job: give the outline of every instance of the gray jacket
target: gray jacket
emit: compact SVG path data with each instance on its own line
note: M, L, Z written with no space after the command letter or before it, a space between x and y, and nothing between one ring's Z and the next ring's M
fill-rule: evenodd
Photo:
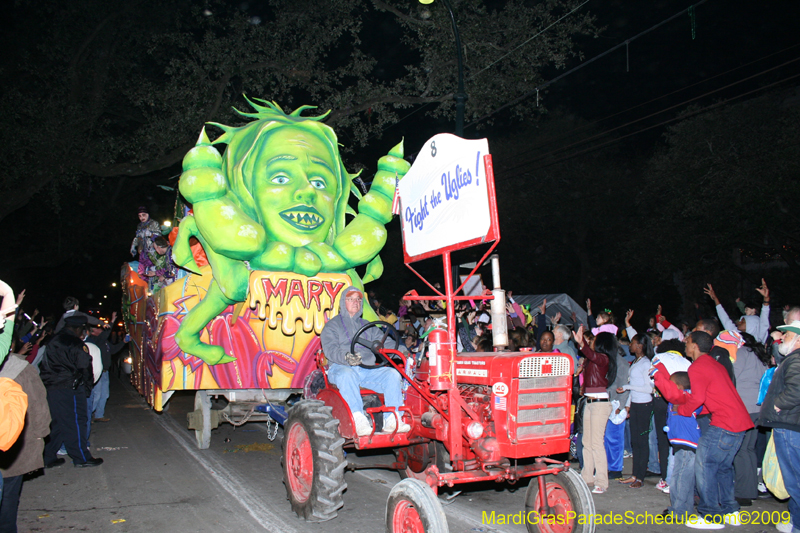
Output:
M349 366L344 357L350 350L352 340L358 330L369 322L362 318L362 307L352 318L346 310L344 296L352 289L361 290L354 287L348 287L341 294L338 314L327 322L321 334L321 341L324 354L330 363ZM375 355L366 347L359 344L355 346L356 353L361 355L363 365L376 365ZM363 333L360 338L364 343L382 339L383 333L377 328L370 328ZM397 346L392 338L388 337L383 347L393 349Z
M735 386L745 406L750 414L758 414L760 411L760 406L756 405L759 394L761 379L767 368L751 349L743 346L737 350L736 362L732 363L736 379Z
M619 350L616 358L617 366L617 370L616 377L613 383L609 385L607 390L609 395L609 401L618 400L621 409L625 407L631 391L626 390L622 393L617 393L616 389L628 384L630 372L630 365L622 356L622 350Z

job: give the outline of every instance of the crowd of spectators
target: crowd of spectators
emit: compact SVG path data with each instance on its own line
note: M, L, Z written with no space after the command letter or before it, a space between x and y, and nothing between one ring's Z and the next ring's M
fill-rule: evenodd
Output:
M0 280L0 426L0 533L15 533L18 507L24 475L65 464L68 455L75 467L100 466L104 461L91 455L89 440L92 422L108 422L105 407L109 393L108 377L113 357L125 344L121 331L112 331L117 313L112 313L110 323L95 316L80 311L78 299L69 296L63 302L64 312L56 321L55 316L42 316L36 308L30 315L23 309L24 289L15 299L13 288Z
M800 524L800 307L785 307L782 325L770 325L770 292L762 281L760 309L741 305L741 318L733 322L710 284L704 289L715 305L716 316L695 318L694 324L672 325L659 305L642 333L633 328L634 310L628 310L620 326L610 309L593 314L590 300L586 300L587 324L579 323L574 313L565 325L560 314L547 315L547 300L534 309L517 303L510 292L506 312L508 339L502 350L567 354L573 361L574 426L572 455L580 464L582 477L596 495L605 493L613 479L635 490L645 486L645 477L657 476L656 488L669 495L670 503L663 515L673 515L695 529L716 529L740 523L739 509L768 494L761 473L768 442L771 438L789 497L788 508L792 521L776 525L780 531L793 531L793 524ZM0 284L0 394L0 467L3 477L0 524L15 523L23 475L36 469L57 467L67 462L59 453L67 454L77 468L103 464L89 452L90 423L107 421L108 375L114 354L126 343L94 315L83 313L76 298L66 297L62 316L44 316L35 308L29 316L22 307L25 290L16 299L9 285ZM426 336L445 311L445 301L401 299L396 313L370 293L370 303L381 319L397 325L408 351L423 351ZM493 352L492 317L489 301L478 297L473 301L455 303L458 352ZM624 476L623 458L632 456L632 471ZM160 243L153 239L155 253L161 256Z
M793 521L776 524L779 531L793 531L793 524L800 524L800 355L800 307L784 307L782 325L770 326L770 293L765 281L757 289L762 305L750 308L737 298L738 321L732 321L710 284L703 289L714 303L716 316L702 316L698 304L693 319L676 326L667 320L660 305L641 333L632 326L634 310L628 310L620 326L609 309L593 315L590 299L586 301L587 323L581 325L573 313L570 324L561 324L561 315L548 316L546 299L537 309L517 304L510 292L507 307L508 345L499 349L511 351L556 352L571 355L575 368L573 401L575 409L572 453L579 462L583 478L595 494L603 494L614 479L633 489L641 489L647 476L658 478L655 488L669 495L670 505L662 514L696 529L717 529L741 523L740 508L752 505L754 499L771 497L762 479L762 464L769 439L773 440L789 498L788 509ZM445 302L402 299L395 315L371 295L371 302L381 318L396 323L409 350L418 351L434 317L444 315ZM494 351L490 303L478 297L473 301L455 303L458 353ZM632 457L632 472L623 476L623 458Z

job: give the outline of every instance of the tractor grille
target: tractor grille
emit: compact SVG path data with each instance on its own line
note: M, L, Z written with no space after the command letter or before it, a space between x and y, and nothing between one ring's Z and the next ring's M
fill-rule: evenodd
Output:
M517 435L520 440L541 437L558 436L564 433L564 423L556 423L558 424L553 424L533 426L527 426L519 427L517 431Z
M516 436L517 440L529 440L563 436L567 433L570 391L572 384L572 377L570 373L570 360L569 356L553 355L527 357L521 360L519 366L519 375L517 391Z
M560 391L558 392L553 392L531 393L519 394L518 399L518 406L523 407L534 405L541 405L565 403L567 394L566 391Z
M519 378L530 378L548 375L555 376L566 376L570 374L570 362L568 357L560 356L537 356L523 359L520 363L519 370Z
M571 386L571 380L569 376L560 376L558 377L548 377L519 379L519 388L520 392L531 389L551 389L556 388L565 389Z
M532 422L542 422L554 420L561 420L564 416L564 407L554 407L550 408L544 408L529 410L520 410L517 417L517 422L521 424Z

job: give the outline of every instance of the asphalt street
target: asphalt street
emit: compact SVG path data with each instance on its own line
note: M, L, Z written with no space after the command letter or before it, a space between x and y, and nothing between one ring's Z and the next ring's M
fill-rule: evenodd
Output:
M69 531L112 532L288 532L379 533L385 530L385 503L391 489L400 479L397 473L384 470L361 470L346 473L347 491L338 517L321 525L300 520L291 512L282 480L280 461L282 430L272 442L265 423L248 423L238 428L226 424L213 431L209 450L197 450L193 432L186 429L186 413L193 410L193 393L175 393L166 412L155 413L126 379L111 378L111 396L106 412L111 422L94 424L90 440L92 453L106 462L98 468L77 469L68 463L25 480L20 505L18 531L53 532ZM524 512L525 483L515 485L497 484L458 487L464 490L445 506L450 532L525 533L525 525L497 524L497 516ZM654 488L658 478L647 478L643 489L630 489L613 481L608 492L595 496L596 512L621 523L597 526L597 532L689 531L684 525L661 526L625 524L626 519L658 514L669 505L669 497ZM757 501L747 511L758 512L759 522L773 512L786 511L786 504L771 499ZM363 464L389 462L392 455L350 455L347 460ZM749 524L734 528L739 533L775 531L774 524ZM495 524L485 523L494 511ZM631 470L630 460L626 460L626 474Z

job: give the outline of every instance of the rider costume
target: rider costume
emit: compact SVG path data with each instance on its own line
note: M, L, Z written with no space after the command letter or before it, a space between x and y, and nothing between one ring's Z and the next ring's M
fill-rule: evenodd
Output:
M363 301L363 293L357 288L352 286L345 290L344 295L340 302L339 314L327 322L321 334L321 340L324 353L329 362L328 380L336 386L353 414L358 435L370 434L368 418L365 414L359 387L364 387L384 395L384 402L387 407L399 407L403 405L402 378L396 370L390 367L368 369L348 363L348 359L354 361L352 355L348 358L352 340L359 329L369 323L362 318L362 307L360 302L356 312L351 316L346 307L346 298L358 298ZM361 362L366 365L376 365L375 355L366 347L356 344L356 356L361 356ZM365 342L380 340L384 333L377 328L370 328L361 334L360 339ZM392 413L384 413L384 431L394 431L396 419ZM385 348L396 348L396 341L390 337L386 338ZM408 431L411 427L401 422L398 432Z

